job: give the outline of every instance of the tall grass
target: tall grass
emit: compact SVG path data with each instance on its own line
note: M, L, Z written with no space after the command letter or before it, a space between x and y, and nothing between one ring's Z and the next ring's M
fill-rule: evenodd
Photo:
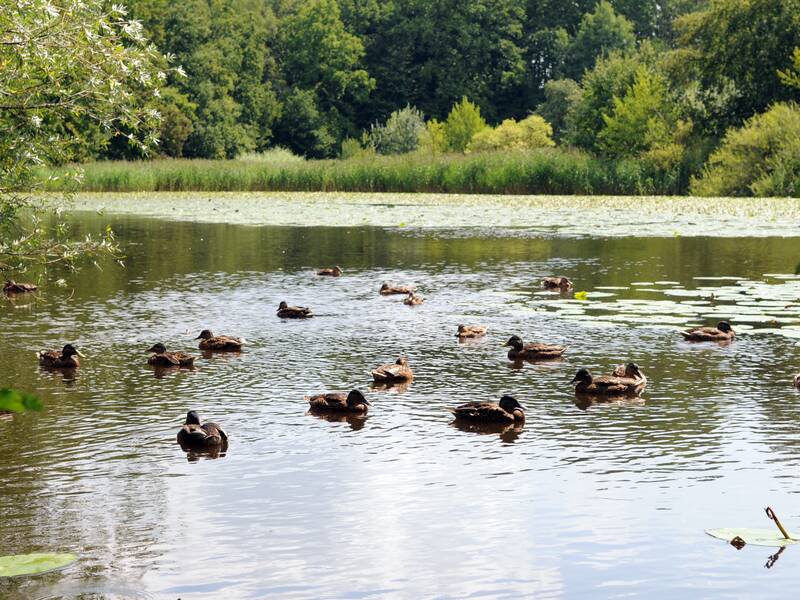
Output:
M79 190L116 192L169 191L310 191L472 193L483 194L604 194L627 195L683 193L673 176L660 173L643 161L604 161L579 152L549 149L526 152L492 153L460 155L438 155L412 154L396 156L374 156L341 160L249 160L161 160L130 162L96 162L83 165L85 175ZM63 179L58 177L47 184L50 191L61 189ZM62 170L52 169L45 174L58 176Z

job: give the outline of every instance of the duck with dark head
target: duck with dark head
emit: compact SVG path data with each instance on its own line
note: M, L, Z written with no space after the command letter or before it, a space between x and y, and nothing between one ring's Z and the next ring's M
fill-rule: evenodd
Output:
M243 338L232 337L221 335L217 336L213 334L211 330L204 329L196 339L200 340L199 345L199 350L222 352L240 352L244 343Z
M37 354L39 365L46 368L57 369L67 369L78 368L80 365L79 357L85 356L80 352L71 344L66 344L61 351L55 350L40 350Z
M720 321L716 327L702 327L694 328L680 332L686 341L700 342L731 342L735 337L735 333L728 321Z
M152 366L167 368L174 367L179 367L190 368L194 365L195 356L182 352L167 352L166 346L161 343L156 343L151 348L146 351L152 355L148 358L148 364Z
M202 425L198 414L195 410L191 410L186 414L186 419L184 424L177 434L177 441L182 447L195 448L205 448L227 444L228 438L227 434L217 423L209 422Z
M566 350L566 347L558 345L538 343L524 343L521 337L514 335L503 345L510 348L507 355L509 360L514 361L530 361L554 359L560 358Z
M456 420L477 423L511 423L522 424L525 420L524 408L513 396L503 395L499 402L470 402L457 407L448 409L454 416Z

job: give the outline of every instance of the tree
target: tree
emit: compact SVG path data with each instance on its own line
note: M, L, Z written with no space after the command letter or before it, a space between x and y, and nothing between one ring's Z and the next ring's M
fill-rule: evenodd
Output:
M481 115L480 107L472 103L464 96L459 103L455 104L450 112L444 125L444 131L449 149L459 152L464 152L475 134L486 128L487 124Z
M552 126L554 139L559 140L565 132L567 123L567 115L575 109L581 98L581 87L573 80L569 79L549 80L544 87L545 100L537 106L536 113L540 115Z
M386 155L407 153L416 150L419 145L421 136L426 128L422 112L413 107L407 106L400 110L394 111L383 125L373 125L368 133L369 144L377 153Z
M623 16L616 13L612 5L605 0L600 0L593 12L584 15L577 33L569 45L566 74L573 79L580 79L585 71L592 68L598 59L607 56L614 51L632 50L635 46L636 39L633 29L633 25Z
M505 120L495 128L485 128L474 135L466 150L470 152L505 150L513 151L528 150L551 147L555 145L552 139L552 128L541 116L533 115L519 122L512 119Z
M62 162L72 142L59 135L59 127L69 120L80 120L97 125L107 135L124 134L129 142L146 153L158 143L156 136L160 115L153 106L159 87L167 77L166 61L144 37L141 24L126 18L125 9L116 5L107 10L102 0L66 0L54 4L47 0L28 0L0 4L0 128L4 133L0 138L0 270L22 269L33 262L63 261L71 265L84 254L113 250L111 234L78 242L68 241L66 226L59 219L55 227L46 227L42 220L42 206L33 202L30 195L37 187L35 168L40 164ZM32 223L23 220L23 210L34 209ZM75 128L72 135L82 136L81 128Z

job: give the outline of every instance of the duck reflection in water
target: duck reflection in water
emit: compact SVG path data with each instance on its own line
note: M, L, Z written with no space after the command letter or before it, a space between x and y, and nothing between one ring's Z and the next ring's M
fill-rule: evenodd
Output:
M507 443L514 443L520 436L524 428L524 423L480 423L468 422L456 419L449 424L462 431L473 433L480 435L498 435L502 442Z
M647 403L644 398L633 396L600 396L576 393L574 400L575 405L581 410L585 411L594 406L607 406L611 405L618 406L643 406Z
M347 423L352 431L359 431L363 429L368 416L366 415L327 412L319 412L310 410L305 414L311 415L322 420L332 423Z
M369 385L370 391L382 391L402 394L409 390L412 383L411 381L405 381L403 382L394 382L380 383L374 382Z
M228 444L227 440L221 444L204 448L182 443L179 444L182 450L186 453L187 462L197 462L201 460L205 460L223 458L227 455Z

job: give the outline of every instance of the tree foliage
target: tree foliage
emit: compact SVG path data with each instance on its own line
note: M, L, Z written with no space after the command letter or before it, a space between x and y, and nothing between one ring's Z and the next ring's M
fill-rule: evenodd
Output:
M479 107L463 97L461 101L453 106L444 125L444 135L449 149L458 152L464 152L475 134L476 134L488 126L482 115Z
M408 106L400 110L393 112L384 124L380 125L376 124L371 127L368 135L369 145L379 154L387 155L408 153L417 149L419 145L421 136L426 128L423 115L419 110L413 107Z
M473 152L504 150L517 151L551 147L555 145L552 139L553 129L540 115L532 115L519 122L513 119L504 120L501 124L493 128L485 128L473 136L467 148L469 152Z

